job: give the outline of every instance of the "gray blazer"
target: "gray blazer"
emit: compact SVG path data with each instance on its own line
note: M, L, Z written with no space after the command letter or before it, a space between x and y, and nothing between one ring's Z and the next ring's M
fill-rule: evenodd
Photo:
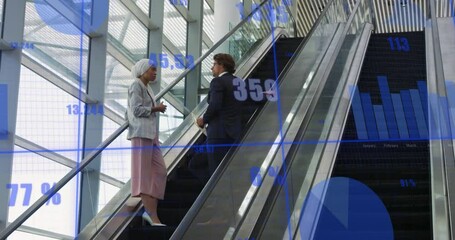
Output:
M153 139L157 136L158 128L156 119L158 116L157 112L152 113L152 107L156 106L155 97L153 92L150 86L146 86L141 80L137 79L130 85L128 91L128 107L125 116L129 123L129 127L127 137L128 141L132 138L138 137L142 138Z

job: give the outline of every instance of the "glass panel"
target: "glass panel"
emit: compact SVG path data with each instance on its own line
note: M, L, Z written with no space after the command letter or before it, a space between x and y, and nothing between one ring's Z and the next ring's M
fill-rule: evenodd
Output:
M236 149L229 161L229 165L224 169L223 174L185 233L185 239L197 239L201 237L201 232L215 239L221 239L234 232L250 207L251 199L255 197L257 189L251 179L251 169L259 167L261 176L265 176L268 170L273 173L272 169L268 169L270 164L264 160L274 159L284 159L283 152L284 144L279 142L287 132L294 129L288 129L298 112L296 112L303 99L308 98L307 92L316 88L313 84L319 84L314 77L327 50L337 29L339 19L326 18L318 24L301 51L295 55L295 60L289 71L284 76L279 88L278 96L282 96L276 102L270 101L266 104L256 119L256 123L252 125L247 134L242 140L242 144ZM256 36L265 36L261 31L270 32L271 25L266 18L259 18L264 22L256 23L259 19L251 21L250 28L257 29ZM286 218L289 204L294 200L286 198L275 205L281 210L280 214ZM250 32L246 30L241 32L239 38L246 38ZM260 9L264 16L271 9L267 5L268 9ZM287 219L276 224L286 227ZM282 236L267 239L283 239L283 232L277 232ZM238 51L240 57L249 51ZM216 209L212 206L224 206ZM245 41L245 44L255 45ZM344 16L344 21L348 18ZM289 192L285 193L289 197Z
M204 76L201 80L201 89L205 89L209 88L210 81L210 77L212 77L212 74L211 69L212 65L211 62L207 61L203 61L201 67L201 75ZM209 50L208 46L204 43L202 45L202 54L204 54ZM213 55L215 55L213 53L209 55L208 58L213 59ZM205 98L200 97L199 100L200 101Z
M138 60L144 57L146 57L147 47L148 32L146 27L136 19L136 17L126 9L124 5L118 0L109 0L109 13L108 32L109 34L108 41L116 48L134 61Z
M135 2L140 9L148 16L149 16L150 0L133 0L133 2Z
M288 223L289 219L293 230L299 228L299 218L291 218L283 213L283 209L300 210L307 193L310 189L305 189L305 186L311 186L314 180L316 172L315 167L321 159L326 144L332 144L338 141L338 139L328 139L329 131L334 119L337 105L341 100L342 95L347 79L347 73L345 69L349 69L352 59L349 59L358 47L361 32L366 22L372 22L370 12L366 1L361 1L360 7L355 14L354 20L348 28L348 33L344 41L339 54L336 59L333 67L312 116L306 131L302 137L296 141L303 143L297 146L297 150L293 158L290 162L291 166L285 182L286 186L281 188L277 199L271 211L271 216L267 221L261 235L271 237L266 239L282 238L287 226L279 223ZM332 11L332 13L336 12L329 21L342 21L348 17L347 15L343 17L338 18L334 16L339 16L340 11ZM336 1L330 10L337 10L340 5L341 1Z
M203 31L204 31L213 43L214 40L214 13L212 9L210 7L205 0L204 1L204 6L203 25Z
M163 56L157 55L155 60L166 64L168 66L162 65L161 70L162 77L158 76L158 78L162 80L161 84L161 88L163 88L173 81L180 75L184 72L185 68L184 67L184 63L183 61L184 57L179 55L174 55L168 51L165 47L163 50ZM183 89L185 85L185 81L180 81L175 87ZM183 95L181 95L182 99L183 101Z
M66 174L71 170L69 168L43 157L22 148L15 146L13 164L11 183L6 186L10 194L8 222L12 222L53 186L57 182ZM76 207L77 192L76 181L70 182L53 196L48 203L45 204L23 224L23 226L32 227L59 234L70 236L74 236L76 213L75 211ZM10 237L11 239L15 239L14 237Z
M127 103L126 102L128 88L132 81L133 80L130 71L108 53L106 60L106 74L105 97L105 103L108 107L121 116L124 117L125 112Z
M30 240L48 240L63 239L61 238L52 238L40 236L29 233L24 232L20 232L20 230L13 232L8 238L8 240L21 240L25 239ZM68 235L68 239L70 238Z
M115 194L121 189L110 184L100 181L99 192L98 210L97 213L99 213L108 203L115 195Z
M101 153L101 173L106 178L113 178L120 185L130 179L131 143L126 140L126 132L124 132ZM106 75L108 79L108 83L106 86L107 92L106 96L111 95L109 101L120 106L126 106L125 97L117 97L115 94L126 90L132 80L128 69L116 61L113 57L108 54L107 69ZM121 4L116 0L110 0L110 15L109 32L112 36L108 40L119 44L118 45L119 50L128 53L126 56L131 58L132 61L143 57L140 52L145 52L145 47L141 49L131 43L131 47L122 47L124 42L120 41L124 26L117 19L123 19L123 13L118 9L122 9ZM174 132L172 126L187 127L193 124L192 116L185 119L186 124L179 124L184 120L180 113L172 109L170 99L181 99L182 83L173 88L162 100L166 100L168 107L167 113L160 116L161 122L160 127L160 131L166 138L171 133L177 134L180 132L177 128ZM100 198L98 204L100 208L108 202L112 196L118 192L118 186L110 187L102 183L100 189L106 190L106 197ZM105 117L103 131L104 138L106 138L118 125ZM194 66L194 59L187 57L184 69ZM212 66L212 59L210 55L203 64L208 66ZM201 112L205 105L199 105L194 111ZM175 108L182 109L177 100ZM211 80L211 72L207 71L204 75L209 75ZM39 211L46 211L44 205ZM124 111L119 110L118 113L123 115ZM138 38L137 34L133 34L133 37ZM166 71L163 71L163 75L167 75ZM169 140L162 144L164 145L171 140ZM186 25L184 37L186 37ZM171 92L175 96L169 96ZM169 52L164 52L170 56ZM63 111L65 108L69 103L64 106ZM221 46L218 50L222 50ZM243 60L240 57L239 61ZM182 46L184 48L184 41Z
M251 50L253 45L270 34L272 28L280 27L286 29L293 37L293 21L287 8L283 5L279 4L275 1L262 5L258 11L250 17L248 19L248 23L244 24L240 29L238 29L234 37L229 40L229 53L233 56L236 61L240 60L243 56ZM260 4L253 4L253 9L259 8ZM231 26L232 29L235 26Z
M164 9L163 30L164 34L177 48L184 56L186 53L186 45L187 27L187 23L185 20L170 2L171 1L164 1Z
M39 145L75 161L78 156L78 148L82 146L82 130L84 126L84 120L83 115L78 114L79 101L54 85L25 67L21 67L21 76L19 90L19 97L17 119L16 134ZM78 145L78 138L80 141Z
M184 117L182 113L180 112L174 107L166 101L163 101L165 105L168 105L167 109L165 113L160 113L159 125L160 134L159 138L161 142L165 142L169 137L183 121Z
M42 65L74 86L84 92L86 92L87 82L88 53L89 39L86 35L72 34L78 30L73 25L65 24L65 28L59 27L56 23L50 26L49 23L53 21L61 21L62 15L51 8L47 6L43 7L42 5L38 8L35 2L27 1L26 6L25 18L24 41L22 45L23 50L26 55L32 58ZM51 17L47 15L39 14L36 9L46 8L47 13L56 17ZM72 29L67 32L63 29L67 28ZM40 4L46 4L44 1Z
M124 131L121 135L114 140L101 154L101 173L123 182L127 182L130 178L131 174L131 142L127 138L127 131ZM104 118L103 125L107 126L103 128L103 140L110 136L110 129L118 129L119 126L108 118Z

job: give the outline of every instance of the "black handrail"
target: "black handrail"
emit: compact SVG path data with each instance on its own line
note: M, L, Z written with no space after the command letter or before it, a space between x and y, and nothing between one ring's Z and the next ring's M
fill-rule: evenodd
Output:
M200 194L175 231L170 240L177 239L182 239L184 235L192 221L196 216L199 210L207 199L214 188L217 182L220 180L221 176L225 169L230 163L231 157L234 153L235 149L231 148L226 155L224 160L223 160L213 174L209 181L204 188ZM330 2L325 6L327 6L319 16L315 23L310 30L307 35L308 36L312 35L319 24L327 13L329 6L331 6L335 0L330 0ZM308 43L309 39L307 36L302 43L298 46L295 52L300 52L305 46ZM245 129L249 129L254 123L256 121L250 121L255 117L251 117ZM261 6L270 0L266 0L259 5ZM286 66L283 72L285 72L289 66ZM254 115L258 114L257 110ZM259 6L256 10L260 9Z

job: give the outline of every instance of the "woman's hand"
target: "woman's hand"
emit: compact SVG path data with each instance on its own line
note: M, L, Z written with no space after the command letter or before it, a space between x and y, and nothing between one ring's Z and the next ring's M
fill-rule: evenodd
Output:
M158 106L154 107L152 111L154 110L155 112L158 111L162 113L164 113L166 111L167 107L162 101Z

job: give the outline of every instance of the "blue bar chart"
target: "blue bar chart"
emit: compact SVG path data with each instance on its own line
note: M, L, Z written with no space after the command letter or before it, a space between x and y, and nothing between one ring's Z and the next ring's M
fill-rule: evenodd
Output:
M7 119L8 113L8 103L7 98L8 100L7 89L7 85L5 84L0 84L0 140L2 140L7 139L8 133L8 117Z
M400 90L399 93L391 93L389 87L387 76L377 76L377 80L382 104L373 104L370 93L362 92L356 87L353 95L352 108L358 140L397 140L420 139L428 139L429 135L428 122L427 89L425 81L417 81L417 89L412 89ZM455 94L453 95L453 100L455 104ZM455 92L455 85L453 85L454 91Z

